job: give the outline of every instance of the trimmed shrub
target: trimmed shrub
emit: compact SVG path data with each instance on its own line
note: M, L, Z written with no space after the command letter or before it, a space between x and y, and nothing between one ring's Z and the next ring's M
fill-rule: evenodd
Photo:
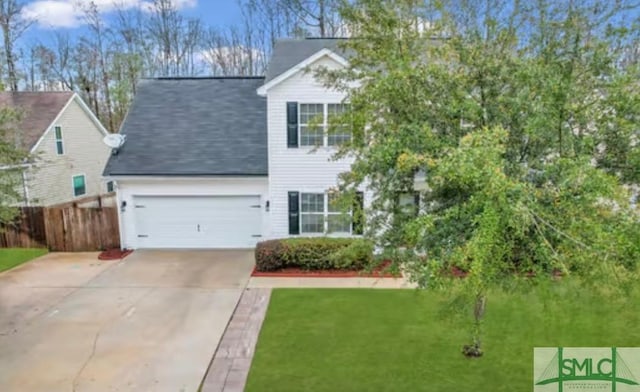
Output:
M257 244L255 250L255 258L258 271L265 272L278 270L284 268L283 250L284 248L281 240L267 240L269 241L264 241Z
M329 255L329 259L334 269L339 269L360 270L372 265L374 258L373 256L374 248L373 244L369 241L362 239L354 239L348 246L341 248Z
M359 270L373 261L373 247L370 242L363 239L353 238L311 237L309 238L296 238L264 241L258 244L255 250L257 270L262 272L278 270L284 268L299 268L308 270L339 269Z
M345 238L316 237L310 238L295 238L283 240L285 265L287 267L292 267L313 270L332 269L331 255L335 252L350 245L353 239Z

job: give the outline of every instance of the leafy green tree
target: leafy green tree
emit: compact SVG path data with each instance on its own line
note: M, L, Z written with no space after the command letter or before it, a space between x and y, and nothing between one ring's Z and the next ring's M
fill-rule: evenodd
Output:
M24 199L21 191L23 166L26 162L29 154L20 148L19 137L16 128L20 114L10 108L5 107L0 109L0 224L11 222L15 218L19 211L15 206Z
M640 104L637 65L620 65L624 46L632 40L635 31L624 15L633 14L631 2L486 0L482 1L357 0L343 3L340 14L356 37L343 45L352 54L347 69L319 72L329 87L345 91L351 108L338 122L350 121L355 137L336 154L356 158L351 171L341 177L341 190L348 195L364 183L375 195L367 215L368 234L383 250L402 260L413 278L423 287L462 287L474 314L472 341L463 350L468 356L482 356L481 327L488 293L495 288L509 288L515 282L530 282L571 274L599 288L621 287L636 279L640 239L640 216L625 185L638 184ZM406 214L397 206L399 194L420 191L420 214Z

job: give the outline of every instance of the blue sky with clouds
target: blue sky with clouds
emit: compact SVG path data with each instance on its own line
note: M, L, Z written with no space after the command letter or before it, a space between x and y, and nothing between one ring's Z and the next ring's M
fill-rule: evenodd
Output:
M200 16L208 25L226 25L240 22L241 17L240 10L237 3L237 0L199 0L193 8L185 10L186 13L194 16Z
M24 15L36 22L20 39L18 46L26 48L36 44L52 44L54 40L54 33L61 32L68 35L72 38L83 32L82 13L78 4L87 4L92 0L27 0L23 9ZM185 16L201 18L207 26L227 26L241 22L241 13L238 4L238 0L172 0ZM121 7L130 8L139 8L148 7L152 0L93 0L98 6L107 22L114 13L114 2Z
M82 28L81 12L77 4L88 3L92 0L31 0L26 2L23 11L26 17L37 20L37 24L31 32L32 35L47 35L53 30L66 30L70 32ZM207 25L215 25L222 26L240 22L240 11L236 0L173 0L175 5L186 15L201 17ZM117 6L127 8L145 8L152 0L93 0L103 13L107 20Z

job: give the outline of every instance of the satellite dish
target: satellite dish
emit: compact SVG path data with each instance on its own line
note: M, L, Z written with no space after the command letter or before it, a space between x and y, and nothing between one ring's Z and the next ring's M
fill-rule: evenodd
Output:
M103 138L103 142L109 147L112 149L112 155L116 155L118 154L118 150L124 143L126 139L126 135L116 134L109 134Z
M126 135L116 134L109 134L103 138L103 142L109 147L115 150L116 150L121 147L124 143L126 139Z

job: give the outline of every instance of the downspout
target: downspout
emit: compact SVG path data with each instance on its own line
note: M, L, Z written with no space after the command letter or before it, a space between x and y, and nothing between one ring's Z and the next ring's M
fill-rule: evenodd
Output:
M120 249L123 250L127 249L126 247L124 226L125 226L123 213L124 214L126 210L126 202L123 201L121 191L120 193L119 181L112 179L114 186L114 190L116 193L116 207L117 211L119 235L120 245Z
M30 206L30 200L29 191L27 183L27 172L26 174L27 169L25 167L25 169L21 171L22 180L23 188L23 195L26 208Z

